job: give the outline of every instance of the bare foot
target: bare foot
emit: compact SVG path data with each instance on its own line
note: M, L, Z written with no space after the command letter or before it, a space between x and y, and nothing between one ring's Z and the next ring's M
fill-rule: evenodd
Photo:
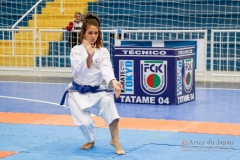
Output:
M125 151L123 150L122 149L120 145L120 144L119 140L115 140L113 138L110 142L110 144L114 146L115 148L116 154L121 155L125 154Z
M91 143L87 143L81 146L81 149L86 150L87 150L93 147L94 146L94 142L89 142Z

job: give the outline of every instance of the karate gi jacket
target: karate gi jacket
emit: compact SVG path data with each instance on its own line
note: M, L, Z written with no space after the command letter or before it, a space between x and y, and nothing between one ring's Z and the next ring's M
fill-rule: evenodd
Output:
M71 53L70 56L73 79L77 84L82 85L98 86L98 85L102 86L99 88L103 88L105 87L101 85L104 79L109 89L113 89L112 88L111 80L116 79L113 70L109 52L106 48L102 47L103 48L95 48L95 53L93 57L93 62L89 69L87 66L87 62L86 60L88 55L86 50L84 46L82 45L77 45L71 49ZM104 92L93 93L87 92L89 93L82 94L76 91L73 91L72 93L76 103L83 110L93 106L103 97L105 96L109 96L113 97L113 95L107 92L103 91ZM72 86L72 82L67 86L66 90L70 88ZM69 107L67 103L66 101L66 106Z

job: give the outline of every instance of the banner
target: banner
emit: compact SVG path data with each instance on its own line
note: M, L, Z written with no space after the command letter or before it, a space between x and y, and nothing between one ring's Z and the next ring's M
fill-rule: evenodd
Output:
M174 104L179 104L195 100L195 73L194 64L195 46L189 46L169 48L153 47L135 47L124 46L120 47L115 47L114 56L113 58L114 62L114 70L116 78L119 80L123 87L121 91L121 95L119 99L115 102L124 103L154 104L161 104L165 105Z
M204 39L199 39L195 40L163 40L165 41L157 40L148 40L144 41L138 40L116 40L115 46L130 46L149 47L161 47L170 48L186 46L192 45L190 46L195 46L195 57L194 59L195 63L195 67L196 71L206 71L206 60L205 58L206 54L206 50L205 43Z

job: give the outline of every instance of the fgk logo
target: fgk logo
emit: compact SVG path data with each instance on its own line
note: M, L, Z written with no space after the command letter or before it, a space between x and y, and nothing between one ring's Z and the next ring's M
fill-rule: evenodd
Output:
M193 80L193 59L185 59L184 62L184 88L187 93L188 93L192 90Z
M141 70L140 77L141 75L140 81L142 90L146 93L152 95L158 95L164 92L167 86L167 61L159 60L141 60L140 65L141 63Z

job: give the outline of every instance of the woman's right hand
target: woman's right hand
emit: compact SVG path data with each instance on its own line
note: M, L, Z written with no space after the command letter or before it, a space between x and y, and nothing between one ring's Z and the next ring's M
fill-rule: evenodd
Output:
M95 52L95 48L93 47L91 47L93 46L89 44L89 42L83 39L83 42L82 43L86 50L88 54L88 58L91 59L93 56Z
M94 56L95 50L89 43L89 42L83 39L83 42L82 43L86 50L88 55L87 60L87 67L90 68L93 61L92 58Z

